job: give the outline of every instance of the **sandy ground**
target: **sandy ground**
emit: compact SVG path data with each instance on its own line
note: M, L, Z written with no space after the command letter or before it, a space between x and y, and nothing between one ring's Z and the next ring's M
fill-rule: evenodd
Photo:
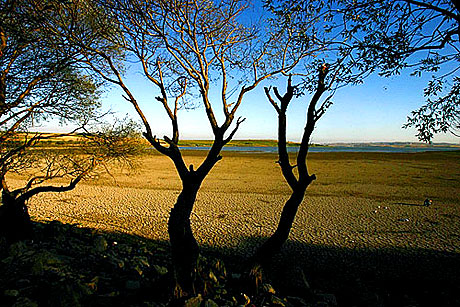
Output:
M290 238L292 242L335 248L364 249L399 248L460 253L460 153L385 154L381 153L315 153L309 155L309 168L318 178L309 188L303 204L300 208ZM50 193L37 196L29 202L29 212L35 220L55 220L108 230L130 233L161 241L167 240L167 221L169 212L180 190L180 183L172 163L165 157L153 154L142 158L136 171L113 171L114 178L104 174L99 179L80 183L74 191L56 194ZM290 192L276 163L276 154L235 153L223 152L224 158L212 171L200 190L192 217L192 226L198 241L202 246L231 248L234 252L246 252L255 246L250 243L257 238L269 236L275 228L281 209ZM185 153L186 162L196 164L203 158L203 153L191 151ZM429 207L421 206L426 197L433 199L433 205ZM16 177L9 181L15 185L20 184L20 178Z

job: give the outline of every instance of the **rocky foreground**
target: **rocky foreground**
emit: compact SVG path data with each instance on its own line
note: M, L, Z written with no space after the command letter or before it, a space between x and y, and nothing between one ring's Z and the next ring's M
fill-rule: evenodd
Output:
M201 257L199 261L198 286L201 294L180 302L171 299L174 286L167 245L133 236L111 233L103 233L94 229L82 228L57 222L49 223L34 223L35 236L34 240L18 242L8 247L1 241L0 265L0 306L30 307L39 306L155 306L182 305L190 307L203 306L336 306L337 302L334 294L325 294L320 291L313 291L306 283L304 297L280 296L269 283L262 283L256 290L255 283L248 282L242 272L228 272L220 259Z
M44 223L34 223L35 236L33 240L19 242L7 247L4 242L0 242L0 306L30 307L41 306L199 306L323 306L460 306L460 285L457 271L458 257L442 257L440 267L447 275L439 276L439 270L430 275L431 268L421 268L416 276L409 278L397 274L393 284L384 284L378 277L380 271L376 268L367 272L369 259L362 255L355 259L358 266L361 259L363 267L344 276L341 271L329 263L329 270L319 269L321 276L313 278L313 282L321 286L322 290L311 287L308 278L315 275L306 277L303 270L292 270L292 255L284 269L267 273L259 286L234 262L238 259L228 259L231 267L227 270L223 261L212 256L212 251L205 252L205 257L200 257L197 287L201 294L180 302L172 300L174 284L167 244L120 233L109 233L57 222ZM331 262L327 251L321 251L325 262ZM280 284L285 283L279 292L271 284ZM418 257L421 267L430 262ZM322 261L312 252L313 262ZM388 261L388 255L381 254L382 261Z

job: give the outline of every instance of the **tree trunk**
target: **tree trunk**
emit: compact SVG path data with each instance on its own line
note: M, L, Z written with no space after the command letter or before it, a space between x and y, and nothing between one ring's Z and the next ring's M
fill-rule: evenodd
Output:
M27 207L24 202L20 201L4 192L2 195L2 204L0 207L0 236L4 237L9 245L10 244L20 240L31 238L32 232L32 227L30 218Z
M281 250L282 246L287 240L299 206L302 202L304 198L305 192L308 186L298 185L293 191L290 197L285 204L276 230L268 240L261 245L256 252L253 259L253 263L262 265L262 266L266 265L275 254Z
M199 248L191 229L190 217L193 207L201 182L197 180L183 182L183 188L174 206L171 211L168 226L172 255L172 259L175 272L176 284L175 293L176 297L186 297L195 293L194 284L197 260L199 253Z

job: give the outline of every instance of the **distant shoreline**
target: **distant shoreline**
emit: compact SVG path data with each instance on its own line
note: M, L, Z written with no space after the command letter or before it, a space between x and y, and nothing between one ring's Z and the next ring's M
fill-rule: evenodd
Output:
M338 152L365 152L388 153L410 153L433 152L453 152L460 151L460 147L443 147L439 146L435 147L406 147L384 146L311 146L308 152L315 153ZM255 153L277 153L277 147L273 146L226 146L221 150L225 151ZM208 146L179 146L180 149L186 151L205 151L211 148ZM290 153L294 153L298 151L299 147L297 146L290 146L286 149Z
M333 143L316 143L310 144L310 147L383 147L406 148L458 148L460 151L460 144L450 143L436 143L430 144L415 142L343 142L345 143L338 142ZM226 145L229 147L277 147L277 140L253 140L249 139L247 140L232 140ZM181 140L179 143L179 147L211 147L213 140ZM287 142L287 147L297 147L301 144L297 142Z

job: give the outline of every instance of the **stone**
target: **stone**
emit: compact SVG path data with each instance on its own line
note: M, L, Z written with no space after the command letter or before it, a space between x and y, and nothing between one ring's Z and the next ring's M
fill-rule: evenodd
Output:
M27 251L27 247L24 241L18 241L18 242L11 244L8 251L9 251L9 255L13 257L19 257L24 253Z
M14 289L8 289L4 291L4 295L10 297L15 297L19 296L19 291Z
M166 267L157 265L153 265L153 267L158 274L162 276L167 274L168 273L168 269Z
M49 269L50 266L59 266L63 264L64 262L64 258L57 255L51 253L47 251L44 251L39 253L34 257L33 258L33 263L32 261L31 271L33 275L43 275L45 270Z
M139 281L131 280L127 280L125 283L125 288L129 290L136 290L140 289L141 285Z
M133 258L134 263L140 266L146 267L150 267L150 265L147 257L139 256L137 256Z
M214 273L211 271L209 273L209 277L214 283L218 283L218 280Z
M242 275L237 273L233 273L232 275L231 273L231 279L233 279L237 280L241 279L241 277Z
M276 294L276 292L274 288L269 284L265 283L267 284L263 284L263 288L264 292L272 294Z
M94 240L94 246L96 251L99 252L103 252L107 250L108 244L105 238L104 237L99 235L100 236L96 236Z
M201 294L197 295L199 296L193 297L185 301L184 307L200 307L201 303L203 302L203 298L202 298Z
M328 306L337 306L337 300L335 295L333 294L318 294L317 296L320 302L321 301L327 303Z
M219 305L212 300L210 299L209 299L205 301L204 306L205 307L219 307Z
M270 302L272 306L283 306L281 307L288 305L286 304L287 302L282 299L278 297L273 295L271 298L271 302Z
M38 307L38 304L36 302L29 299L25 297L22 297L17 300L15 304L12 305L12 307Z
M308 306L307 302L302 298L298 297L289 296L285 298L288 302L294 306Z

